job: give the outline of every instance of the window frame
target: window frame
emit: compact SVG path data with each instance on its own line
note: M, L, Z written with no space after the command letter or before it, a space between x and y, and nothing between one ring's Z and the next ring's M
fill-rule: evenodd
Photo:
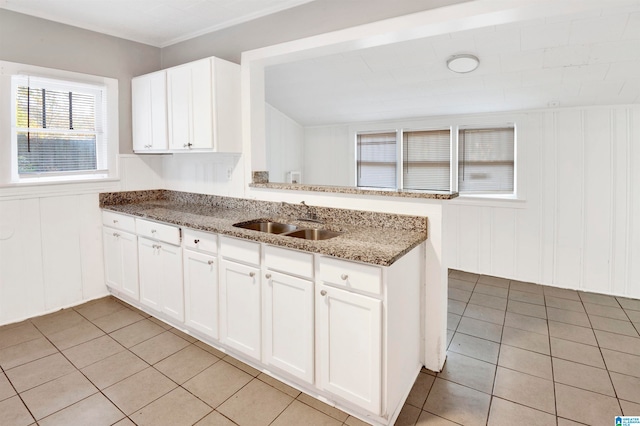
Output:
M0 139L8 142L0 143L0 187L111 181L118 180L119 125L118 120L118 79L9 62L0 61L0 130ZM103 151L99 155L96 149L96 156L101 155L104 168L96 164L98 170L24 174L20 175L18 171L18 151L17 138L18 130L16 118L16 92L20 76L28 76L37 80L50 81L52 87L64 87L65 91L72 87L101 87L102 93L101 107L105 123L102 132L106 139L103 145Z
M398 155L401 155L401 146L398 145L399 129L387 129L389 130L369 131L355 132L355 186L359 188L365 188L369 189L373 188L396 189L400 184L402 177L400 172L399 174ZM359 148L360 147L359 136L364 135L370 135L373 134L395 134L396 141L395 146L396 153L395 154L396 161L395 162L395 187L383 187L359 186L360 175L359 177L360 169L359 164L361 163L359 155L361 151Z
M443 191L421 190L430 193L459 193L459 199L482 199L511 200L522 201L523 191L519 177L520 173L519 144L518 137L519 133L517 120L512 115L505 119L495 119L494 117L487 119L460 117L454 120L445 117L435 118L432 126L419 125L427 120L396 122L398 129L396 139L398 154L397 160L398 164L397 169L398 176L396 190L404 190L402 179L404 163L403 152L403 132L450 130L450 191ZM459 131L469 129L491 129L494 128L514 128L514 161L513 192L509 193L500 191L458 192L458 159ZM353 140L357 141L358 134L373 133L386 133L391 126L387 123L379 123L375 125L357 125L351 126L351 131L354 136ZM355 149L354 162L357 170L358 152L354 142ZM357 175L353 185L357 187ZM412 189L410 191L422 191Z

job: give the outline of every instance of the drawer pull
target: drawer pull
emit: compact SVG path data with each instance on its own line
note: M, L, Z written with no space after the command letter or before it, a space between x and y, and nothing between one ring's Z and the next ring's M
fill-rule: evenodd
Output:
M320 294L322 295L320 296L325 296L327 295L327 291L325 290L321 290Z
M151 233L156 233L157 231L158 230L152 229L151 228Z
M342 274L340 278L345 281L348 279L348 275L346 274Z
M213 260L209 260L207 263L209 264L207 265L213 265L214 263L214 261Z
M267 279L271 279L272 275L270 274L266 274L265 277Z
M199 239L194 239L194 244L197 244L201 241Z
M114 219L113 222L115 224L117 224L119 221L116 219Z
M255 272L251 272L250 271L249 276L253 278L254 276L255 278Z
M115 232L113 234L114 237L118 237L121 235Z

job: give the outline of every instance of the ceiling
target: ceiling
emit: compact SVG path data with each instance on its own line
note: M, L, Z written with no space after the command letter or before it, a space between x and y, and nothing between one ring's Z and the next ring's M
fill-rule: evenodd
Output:
M266 98L271 105L304 126L456 114L592 105L632 104L640 102L640 1L602 0L602 8L578 14L547 18L476 29L269 67L266 71ZM475 54L480 60L480 67L469 74L456 74L446 68L446 61L450 56L464 53Z
M0 0L0 8L46 19L158 47L164 47L204 34L264 16L308 2L313 0Z

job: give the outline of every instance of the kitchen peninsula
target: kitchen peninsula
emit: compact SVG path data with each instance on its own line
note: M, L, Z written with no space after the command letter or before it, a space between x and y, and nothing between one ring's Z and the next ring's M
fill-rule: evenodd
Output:
M394 423L422 365L421 317L425 279L424 271L427 218L422 217L253 200L162 190L100 193L103 222L106 280L113 295L299 389L373 424L386 425ZM321 240L294 237L295 231L276 233L246 228L247 224L282 224L288 229L328 232L333 238Z

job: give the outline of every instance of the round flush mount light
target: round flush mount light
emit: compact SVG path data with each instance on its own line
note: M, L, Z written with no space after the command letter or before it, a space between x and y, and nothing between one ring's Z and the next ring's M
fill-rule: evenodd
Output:
M479 65L479 60L476 56L468 54L461 54L450 57L447 61L447 67L452 71L458 73L467 73L475 70Z

